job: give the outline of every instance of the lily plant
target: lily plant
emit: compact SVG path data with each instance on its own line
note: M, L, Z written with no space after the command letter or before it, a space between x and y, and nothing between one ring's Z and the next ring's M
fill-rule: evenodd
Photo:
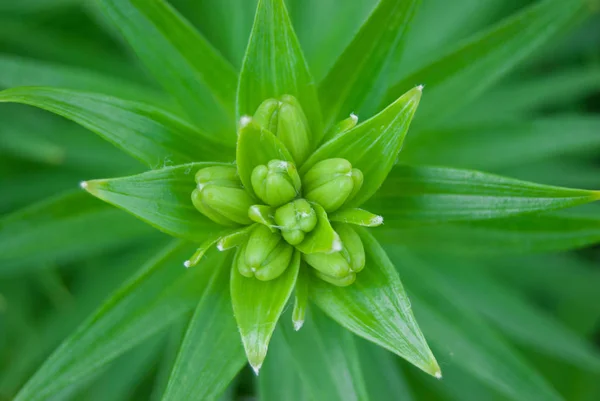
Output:
M356 335L399 356L435 378L442 378L442 369L433 354L418 323L421 312L431 327L436 327L436 314L424 306L415 314L396 267L382 245L408 242L424 230L441 247L456 234L435 228L438 223L505 224L503 218L526 216L600 200L600 192L543 185L471 170L404 163L402 148L426 143L428 134L544 43L593 10L589 0L542 0L396 83L388 81L420 0L381 0L320 83L313 78L283 0L259 0L240 72L167 2L160 0L97 0L100 11L109 18L170 98L149 95L143 102L95 92L49 87L16 87L0 92L0 102L22 103L48 110L84 126L143 163L148 171L129 176L81 181L81 188L94 197L122 209L177 240L152 260L52 355L16 397L18 401L47 399L101 368L114 354L104 352L103 335L128 348L177 321L193 310L162 400L213 399L221 394L248 361L256 375L273 374L260 369L271 360L270 345L287 343L306 380L317 380L305 366L322 363L329 353L355 366L352 354L336 353L337 342L353 342ZM438 293L434 279L422 284L421 293ZM529 372L520 363L510 361L506 371ZM84 362L77 362L77 352L91 353ZM540 225L554 217L539 214ZM276 371L278 358L278 352L272 358Z

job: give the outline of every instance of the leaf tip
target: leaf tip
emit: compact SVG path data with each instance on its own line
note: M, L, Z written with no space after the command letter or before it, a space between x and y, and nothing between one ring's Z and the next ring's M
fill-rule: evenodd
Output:
M252 121L252 117L247 115L245 115L241 117L239 123L240 128L243 128L247 126Z
M434 377L437 379L442 379L442 375L441 370L439 370L434 373Z
M417 88L414 88L420 92L422 92L424 88L424 84L423 86L422 84L415 87Z
M304 319L300 319L302 320L294 320L293 322L293 326L295 331L299 331L303 326L304 322Z
M256 364L252 363L252 362L250 363L253 370L256 376L258 376L261 368L262 366L262 360L260 363Z
M187 268L191 267L191 262L190 260L186 260L183 264L185 268Z
M81 181L79 184L80 188L84 189L85 190L89 189L88 188L88 182L86 181Z
M358 117L353 111L350 115L350 117L353 121L356 124L358 121Z
M371 219L370 224L371 227L376 227L381 225L384 223L384 219L383 216L377 215Z

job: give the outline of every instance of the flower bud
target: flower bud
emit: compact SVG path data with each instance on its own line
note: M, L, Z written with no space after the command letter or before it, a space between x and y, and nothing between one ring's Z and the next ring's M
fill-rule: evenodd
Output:
M254 168L251 177L252 188L258 197L267 204L277 207L291 201L299 194L301 186L301 182L297 171L294 165L290 162L279 160L272 160L266 165L260 165Z
M333 158L324 160L315 164L304 176L302 181L305 198L310 201L320 204L324 208L326 212L333 212L343 205L346 201L353 198L361 188L363 180L363 175L361 171L357 169L353 169L349 161L339 158Z
M339 251L334 253L320 253L304 254L304 260L315 269L328 276L339 279L346 277L352 272L347 261Z
M298 199L279 208L275 211L275 221L280 230L283 237L290 245L298 245L304 240L305 234L313 230L317 223L317 216L315 211L307 201L303 199Z
M278 122L276 135L283 143L289 151L297 164L301 165L309 155L311 150L311 136L310 127L307 119L297 99L290 95L284 95L281 99L281 103L279 109Z
M231 226L249 224L252 222L248 216L248 208L254 203L251 197L243 188L240 180L237 175L236 168L232 166L219 166L217 167L210 167L199 170L196 175L197 188L193 191L191 196L193 205L203 214L215 222L222 225Z
M278 233L271 232L268 227L261 225L257 225L250 235L244 253L243 261L238 260L238 268L243 275L253 273L254 277L262 281L272 280L282 274L289 265L291 261L294 249L291 245L287 244Z
M353 284L356 279L356 273L352 273L342 278L335 278L327 275L315 270L315 275L319 278L334 285L341 287L345 287Z
M338 234L342 243L342 249L340 252L349 265L352 271L358 273L365 267L365 250L361 238L352 227L346 224L341 224L337 223L332 226Z
M276 135L278 120L280 102L275 99L267 99L259 106L253 117L253 121L261 127L267 130Z

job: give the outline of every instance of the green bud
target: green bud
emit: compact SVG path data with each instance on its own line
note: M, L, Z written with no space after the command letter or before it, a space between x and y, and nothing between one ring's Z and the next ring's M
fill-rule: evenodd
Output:
M261 225L257 225L250 235L244 254L244 262L238 262L238 270L241 264L245 265L241 271L252 272L257 279L264 281L271 280L282 274L289 265L291 261L294 249L291 245L287 244L278 233L271 232L268 227Z
M328 276L338 279L342 279L352 273L352 271L348 262L339 251L332 253L320 253L304 254L304 260L311 266L318 271Z
M261 104L255 113L253 117L253 121L261 127L271 132L271 133L276 134L278 121L279 110L280 102L275 99L267 99Z
M243 188L241 182L238 178L236 168L232 166L220 167L210 167L199 170L196 175L197 188L192 193L191 199L194 206L204 215L219 224L227 226L244 225L252 222L248 216L248 208L254 203L251 197Z
M317 217L316 213L309 203L303 199L298 199L279 208L275 212L275 221L280 230L283 237L290 245L298 245L304 240L305 234L313 230L317 223Z
M340 253L348 263L352 271L358 273L365 267L365 250L361 239L354 229L346 224L339 224L333 224L333 227L338 234L342 243L342 249Z
M276 135L283 143L289 151L297 164L301 165L309 155L311 150L311 136L310 127L307 119L299 103L295 97L288 95L284 95L281 99L281 103L279 109L278 122Z
M341 287L345 287L353 284L356 279L356 274L352 273L342 278L335 278L322 273L318 271L314 271L315 275L321 279L334 285Z
M299 194L301 186L301 182L296 168L293 163L280 160L272 160L266 165L260 165L254 168L251 177L252 188L258 197L266 203L275 207L280 206L292 200Z
M363 180L363 176L361 171L357 169L353 169L349 161L341 158L334 158L324 160L315 164L304 176L302 180L305 198L322 206L326 212L332 212L336 210L340 207L348 200L355 196L361 188Z

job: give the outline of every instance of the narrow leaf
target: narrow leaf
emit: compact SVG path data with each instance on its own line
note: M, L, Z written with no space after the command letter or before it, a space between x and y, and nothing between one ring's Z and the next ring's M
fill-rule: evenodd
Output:
M186 21L170 6L163 0L148 1L144 0L99 0L101 8L123 35L141 60L167 92L171 93L174 97L202 129L213 134L215 139L231 146L235 140L234 121L234 104L237 76L232 66Z
M558 34L564 31L577 20L591 13L592 8L587 0L575 0L566 2L562 0L542 0L482 33L478 34L466 43L451 51L432 63L410 75L395 85L388 91L386 103L392 101L416 83L424 84L427 88L428 97L419 114L419 123L429 124L447 115L473 100L486 89L493 84Z
M86 181L81 184L83 188L96 197L120 208L164 232L171 235L197 242L202 243L208 234L220 232L221 228L196 210L191 201L191 194L195 187L194 174L201 168L217 165L217 163L193 163L184 165L155 170L133 176L109 179Z
M130 100L141 101L166 107L172 107L162 94L157 90L123 79L117 78L97 72L62 64L47 62L37 59L32 59L6 54L0 54L0 69L3 73L0 77L0 87L5 88L24 86L49 86L101 93Z
M560 251L580 248L600 242L600 219L594 218L561 216L555 215L540 215L478 221L400 227L392 229L387 225L376 230L377 238L384 243L398 244L417 250L432 251L462 255L497 255Z
M270 340L279 318L291 295L295 285L300 263L300 253L296 251L289 266L283 274L274 280L266 281L260 281L255 278L248 278L241 275L234 265L231 270L231 296L234 313L248 360L257 375L266 356Z
M22 87L0 91L0 102L13 102L27 104L47 110L67 118L94 132L152 168L160 167L171 163L180 164L203 160L226 160L227 149L191 125L175 116L152 106L128 101L104 95L63 89Z
M423 132L402 152L402 161L407 164L417 163L481 169L500 169L510 167L522 168L525 161L529 163L556 156L564 157L565 154L576 154L600 148L600 117L587 115L565 115L515 121L483 123L452 127Z
M402 96L387 108L369 120L327 142L314 152L301 168L301 175L307 172L309 168L318 162L330 158L344 158L351 162L353 167L361 170L364 176L364 183L360 190L347 207L359 206L371 197L383 183L393 166L400 151L411 121L421 98L421 87L416 87Z
M420 0L399 1L395 0L380 0L375 9L324 79L320 84L319 90L326 128L353 112L360 115L365 101L373 91L382 73L392 58L403 45L405 34L420 3Z
M335 287L313 276L310 286L310 295L312 300L331 317L343 326L362 337L392 351L426 372L437 377L441 377L440 369L423 336L411 311L411 305L405 293L399 277L392 263L374 238L364 229L356 227L356 232L361 236L366 254L366 264L364 270L359 273L355 282L349 287Z
M474 314L471 303L462 303L454 290L450 299L447 292L440 292L440 287L447 287L446 283L430 274L431 268L404 250L396 247L391 250L391 254L411 288L413 302L421 324L435 346L436 352L445 363L455 365L512 400L561 400L562 398L551 385L496 333Z
M388 225L398 224L402 221L440 222L447 221L478 220L514 216L537 212L561 209L592 202L600 199L600 191L591 191L550 186L527 182L475 171L436 167L418 166L397 166L392 171L373 203L385 217Z
M169 380L168 386L162 400L166 401L175 400L204 400L213 399L222 393L244 365L246 360L233 315L228 288L229 274L228 266L232 263L230 254L220 266L199 266L200 269L214 270L212 279L208 284L192 318Z
M321 123L321 117L316 86L311 76L292 26L283 0L259 0L253 27L241 72L237 96L237 114L238 118L244 115L253 115L260 104L268 98L278 98L286 94L294 96L298 99L308 119L312 133L312 143L317 145L324 133Z
M283 320L281 325L288 351L291 355L294 363L290 366L281 367L280 369L288 369L297 372L309 394L311 400L320 401L340 400L357 401L369 400L366 392L363 374L357 352L354 338L349 332L328 318L319 310L312 308L309 312L303 329L296 332L288 318Z
M293 162L293 158L280 140L270 132L260 127L252 121L239 129L236 153L236 162L240 178L246 190L255 196L251 181L251 176L255 167L259 165L267 165L270 160L279 160Z
M33 401L49 399L55 394L94 374L124 352L164 329L195 307L205 288L211 275L220 265L221 269L224 257L217 253L204 263L214 264L212 268L186 270L181 267L180 262L184 255L190 252L190 247L177 242L168 247L151 260L119 290L93 315L55 351L23 388L14 401Z
M362 209L353 209L349 208L338 211L329 216L329 220L333 222L338 222L363 226L368 227L375 227L383 224L383 217Z
M89 257L136 242L148 240L151 234L146 225L133 219L121 212L78 191L59 195L2 217L0 221L0 274L23 272L26 270L43 268L47 262L69 262L83 256Z

